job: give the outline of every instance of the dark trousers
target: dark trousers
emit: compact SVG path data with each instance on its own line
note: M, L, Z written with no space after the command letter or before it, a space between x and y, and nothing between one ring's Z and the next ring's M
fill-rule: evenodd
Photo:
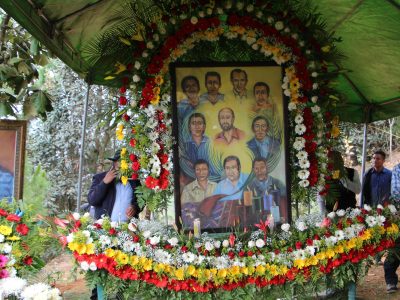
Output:
M389 249L388 255L384 263L384 271L386 284L397 285L398 281L398 276L396 273L396 271L400 264L400 238L399 238L395 241L395 245L393 249Z
M98 300L97 292L97 288L96 287L92 290L90 300Z

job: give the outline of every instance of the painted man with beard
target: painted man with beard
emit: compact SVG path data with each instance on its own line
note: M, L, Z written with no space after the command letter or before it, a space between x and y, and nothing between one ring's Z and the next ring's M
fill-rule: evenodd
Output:
M245 132L239 129L234 126L235 115L233 109L226 107L221 109L218 113L218 120L222 131L216 135L214 140L216 144L224 145L228 146L237 141L243 140L246 136Z
M270 89L268 85L264 82L257 82L254 86L253 88L253 92L255 100L255 104L253 105L252 110L255 112L259 112L265 110L270 110L274 107L270 100Z

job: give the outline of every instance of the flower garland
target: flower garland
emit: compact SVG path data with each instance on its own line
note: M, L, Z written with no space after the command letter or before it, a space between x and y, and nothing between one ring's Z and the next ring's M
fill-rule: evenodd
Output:
M68 247L72 251L77 262L87 274L104 270L112 276L128 281L137 281L174 291L187 291L193 293L204 293L242 288L252 284L260 288L284 284L290 282L301 284L324 276L339 268L347 269L352 264L356 264L377 253L394 246L394 241L399 235L397 210L392 204L386 208L380 207L375 211L367 206L363 209L341 210L331 213L322 220L298 220L293 228L288 224L282 224L280 232L272 232L272 224L260 224L260 230L246 236L232 233L229 238L218 240L204 234L198 238L183 236L155 222L134 220L127 224L119 224L104 218L93 223L88 216L75 214L69 231L64 232Z
M293 194L304 194L308 187L312 187L322 195L327 195L329 186L325 182L330 179L328 155L339 133L336 120L327 112L332 104L332 99L337 99L329 86L329 75L327 68L329 62L335 61L335 39L317 30L318 19L307 14L309 26L297 16L291 6L267 4L257 5L226 1L221 6L211 2L199 7L176 6L172 8L172 16L165 12L160 18L161 22L151 24L144 35L148 42L137 42L133 54L134 60L122 69L122 86L120 90L119 105L121 120L116 129L117 138L125 144L121 158L122 181L127 182L128 178L140 179L147 189L167 195L173 191L171 180L172 165L171 160L173 143L170 112L171 98L171 90L168 66L193 51L200 42L218 43L224 39L245 41L248 45L248 51L262 54L267 61L271 60L284 67L283 92L290 100L288 104L290 128L291 160ZM119 74L122 64L118 63ZM153 208L160 206L155 203Z

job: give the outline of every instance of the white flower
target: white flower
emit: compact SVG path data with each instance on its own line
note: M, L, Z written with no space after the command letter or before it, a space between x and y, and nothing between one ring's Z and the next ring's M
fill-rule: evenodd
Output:
M190 252L187 252L182 254L182 258L185 263L191 263L195 260L196 256L195 254L194 256L194 254Z
M4 243L2 249L3 252L7 254L11 252L12 250L12 246L7 243Z
M255 243L258 248L261 248L265 246L265 244L264 240L260 239L257 239Z
M222 15L224 12L222 8L219 7L215 10L217 10L217 14Z
M218 247L219 249L221 245L221 241L214 241L214 247L218 249Z
M153 34L153 38L155 41L159 41L159 35L157 34Z
M299 160L299 164L300 168L305 169L309 168L310 167L310 163L309 160L305 159L301 160Z
M395 214L397 211L396 207L394 205L390 204L389 206L388 204L388 207L392 214Z
M212 14L212 9L211 8L207 8L206 11L207 14L210 15Z
M147 51L143 51L142 56L144 58L148 57L148 52Z
M4 242L4 240L5 238L4 235L0 234L0 243ZM67 237L67 240L69 243L70 241L68 241L68 237ZM72 241L72 240L71 241Z
M300 186L303 187L308 187L309 185L309 181L307 180L301 180L299 183Z
M176 24L176 20L174 18L170 18L171 25L172 23L173 25Z
M335 218L336 214L335 212L332 212L328 213L327 217L328 215L328 218L333 219Z
M306 159L307 159L308 155L309 154L305 151L299 151L296 155L299 160Z
M306 130L306 126L303 124L298 124L295 126L295 130L296 134L300 135L304 134Z
M151 232L147 230L142 233L144 238L146 238L146 240L149 236L150 238Z
M116 221L112 221L111 223L110 221L110 226L113 228L118 228L118 222ZM89 234L90 236L90 233Z
M293 39L297 40L298 38L298 34L295 33L291 35Z
M256 14L257 19L258 18L261 18L263 15L264 14L260 11L259 10Z
M305 251L305 253L311 256L313 256L315 253L315 248L312 246L306 246Z
M377 209L382 209L383 211L384 207L380 204L378 204L377 207Z
M254 6L251 4L249 4L246 8L246 9L248 12L252 12L254 10Z
M99 238L99 242L103 245L101 246L109 245L111 243L111 239L107 236L105 235L101 235Z
M227 1L225 4L225 8L228 9L230 9L232 6L232 2L231 1Z
M311 173L307 170L301 170L299 171L298 172L298 176L299 178L304 180L308 178L310 174Z
M205 16L205 15L204 11L199 11L198 14L200 18L204 18Z
M131 100L130 102L130 106L134 108L135 106L136 108L137 102L135 100Z
M313 83L313 87L312 85L313 90L316 90L318 87L318 83Z
M242 2L238 2L236 6L238 10L242 10L244 7L244 3Z
M318 96L313 96L312 98L311 96L311 100L314 104L315 103L318 101Z
M371 206L370 206L366 204L364 204L363 208L367 211L369 211L367 212L371 211Z
M224 240L222 243L223 247L225 248L229 247L229 241L228 240Z
M140 77L136 74L132 77L133 82L139 82L140 81Z
M198 18L194 16L193 17L192 16L190 20L192 24L197 24L198 22Z
M176 246L178 244L179 240L175 237L174 237L172 238L171 238L167 240L168 242L171 246Z
M305 144L306 140L302 137L296 137L294 145L293 145L296 150L300 150L304 148L305 146Z
M378 223L376 218L373 216L367 216L365 220L368 226L370 227L374 227Z
M73 240L74 235L75 234L71 233L66 237L68 238L66 238L68 243L71 243Z
M307 229L307 227L305 223L301 221L296 223L296 227L299 231L303 231Z
M291 111L295 110L297 107L296 103L292 102L291 101L288 105L288 110ZM289 92L289 97L290 95L290 90Z
M295 117L295 123L298 124L302 124L304 120L305 119L301 116L303 115L297 114Z
M275 23L275 28L278 30L282 30L284 27L284 25L282 21L279 21Z
M133 251L135 247L135 243L134 243L130 240L126 241L125 241L122 246L123 250L126 252L131 252Z
M377 223L379 226L383 226L385 221L386 221L386 219L383 215L379 215L376 217Z
M139 61L135 61L134 66L135 69L139 70L141 67L141 63Z
M302 48L305 44L304 41L299 41L299 44Z
M85 271L88 271L89 269L89 265L87 261L82 261L80 264L81 269Z
M271 17L271 16L267 18L268 23L272 24L274 20L273 17Z
M4 278L0 280L0 290L3 294L1 295L7 297L11 295L16 295L20 293L27 284L27 280L17 277L7 277L9 278Z
M339 217L343 217L345 214L346 213L345 210L341 209L339 210L337 210L336 213Z
M97 266L96 266L95 262L91 262L89 266L89 269L92 271L96 271L97 270Z
M320 112L321 109L320 108L318 105L314 105L316 106L311 107L311 109L313 113L317 113Z
M214 246L212 242L208 241L207 241L204 246L206 247L204 248L208 251L212 251L214 248Z
M154 48L154 44L150 41L148 43L147 41L146 47L149 49L153 49Z
M335 232L335 236L337 239L338 240L343 240L345 237L344 232L342 230L338 230L336 231Z
M312 72L311 76L313 77L317 77L318 75L318 73L316 72Z
M80 214L76 212L75 211L72 215L75 220L79 220L81 216L80 215Z
M150 244L153 245L157 245L160 241L160 237L158 236L154 236L150 238Z
M255 246L255 242L252 240L251 239L248 243L248 247L251 248Z
M36 283L25 288L23 292L21 294L21 299L26 300L55 300L62 299L60 295L60 291L56 288L52 288L48 285L43 283Z
M281 229L285 232L289 232L290 228L290 224L286 223L285 223L281 225Z

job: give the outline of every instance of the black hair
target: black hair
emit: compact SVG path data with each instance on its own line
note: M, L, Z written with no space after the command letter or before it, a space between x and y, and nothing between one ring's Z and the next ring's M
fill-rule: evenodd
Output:
M196 168L196 166L202 164L206 164L209 169L209 164L206 160L202 159L197 159L199 160L196 160L194 164L194 168Z
M386 159L386 154L383 150L379 149L380 150L376 150L374 153L374 155L376 154L379 155L380 155L384 158L382 159Z
M239 173L241 170L241 166L240 161L238 157L233 155L229 155L231 156L228 156L224 159L223 164L224 169L226 164L226 163L230 161L234 161L233 160L237 162Z
M245 75L246 82L248 78L247 75L246 71L238 68L234 69L230 72L230 79L232 82L233 78L233 73L244 73Z
M221 76L218 72L212 71L210 71L206 73L205 76L205 83L207 82L207 78L210 76L213 76L218 77L220 85L221 85Z
M199 88L200 90L200 84L198 78L192 75L187 75L189 76L185 76L181 81L181 87L183 92L185 92L185 85L188 80L194 80Z
M269 122L267 118L263 116L258 116L254 118L252 122L252 126L251 127L254 132L254 127L256 122L260 120L264 120L266 122L268 129L269 127Z
M258 82L254 84L253 90L253 94L255 94L255 88L258 87L262 86L266 88L268 97L270 94L270 88L268 84L264 82Z

